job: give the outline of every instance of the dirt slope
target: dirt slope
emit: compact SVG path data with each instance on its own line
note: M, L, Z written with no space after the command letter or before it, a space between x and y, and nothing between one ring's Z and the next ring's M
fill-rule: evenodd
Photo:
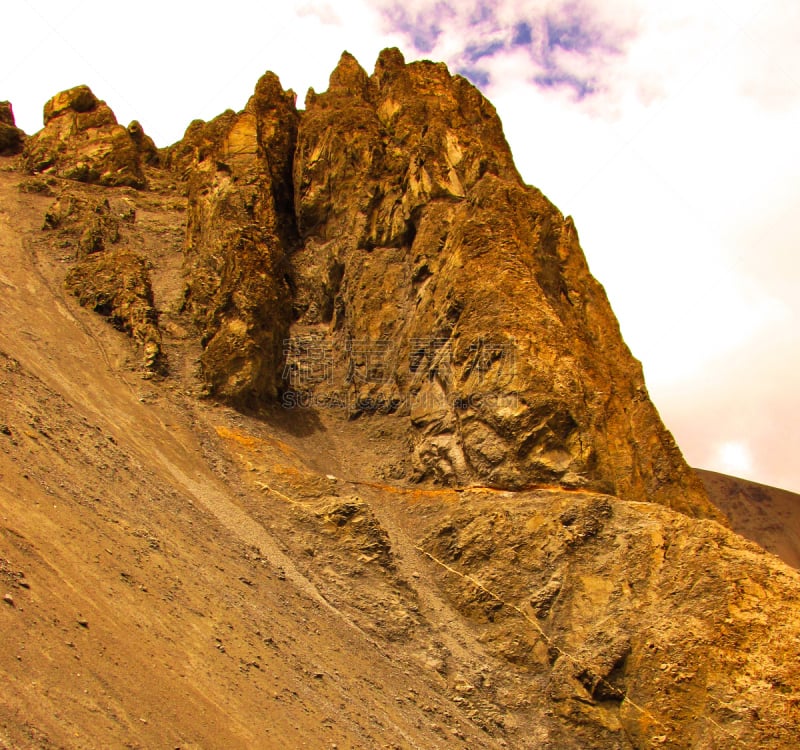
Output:
M3 449L0 458L0 583L13 602L0 606L2 688L0 692L0 748L225 747L383 747L392 736L405 747L443 747L455 731L471 743L495 744L462 716L454 716L434 670L424 680L405 663L387 658L380 645L322 597L285 554L282 542L241 510L235 481L225 484L211 468L206 452L215 440L173 383L159 390L130 370L136 357L126 338L78 306L63 293L64 264L56 257L38 257L33 243L51 198L18 192L19 175L0 171L0 381Z
M114 192L136 203L136 223L120 240L149 259L170 376L143 379L136 345L63 291L75 255L40 227L54 196L32 192L8 159L0 161L0 592L0 748L500 748L791 747L799 729L800 576L780 561L711 521L698 521L650 503L628 503L594 492L543 488L524 492L403 486L375 470L391 464L400 439L390 416L347 420L332 410L267 410L247 416L199 399L194 371L200 353L181 316L180 242L184 202L167 174L151 171L149 193Z

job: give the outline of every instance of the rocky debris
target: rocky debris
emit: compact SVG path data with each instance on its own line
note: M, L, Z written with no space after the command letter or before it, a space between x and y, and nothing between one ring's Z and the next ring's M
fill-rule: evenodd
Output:
M441 508L441 521L430 529L420 545L436 562L442 594L477 630L478 641L526 680L531 695L542 689L556 715L572 727L580 747L647 747L654 743L677 750L702 743L780 748L789 746L800 722L794 699L800 687L796 653L800 624L790 612L797 595L798 576L774 558L715 523L700 522L651 504L628 504L611 497L558 491L522 493L506 500L482 491L464 493L460 508ZM576 546L570 528L591 518L603 519L581 545Z
M83 195L74 190L64 190L45 213L43 229L57 231L63 247L75 241L76 247L76 258L82 258L105 249L120 241L120 219L128 216L117 200L113 210L108 197L93 197Z
M192 123L182 143L173 148L167 158L172 165L185 165L189 193L185 261L187 279L186 308L200 330L204 350L201 359L201 373L212 395L240 406L276 397L281 388L284 340L288 334L291 309L286 257L295 235L292 203L291 170L298 116L292 91L284 92L276 75L267 72L259 81L245 109L237 114L228 111L210 123Z
M392 552L388 534L375 517L370 507L357 498L350 500L338 500L322 509L317 515L323 522L325 533L337 537L336 546L340 549L349 549L359 563L370 563L374 562L387 569L393 569Z
M150 281L148 264L140 255L125 249L115 249L110 251L93 253L79 261L67 274L65 287L77 297L80 304L106 317L115 328L128 334L143 348L142 366L147 373L160 374L165 373L166 365L162 350L162 339Z
M3 602L12 607L16 607L15 602L13 598L10 594L5 594L3 597Z
M117 123L115 115L105 102L98 100L87 86L80 86L58 93L44 105L44 128L26 140L23 156L23 168L30 173L45 172L76 181L111 186L145 187L146 182L142 168L142 148L128 130Z
M52 177L42 178L33 177L21 180L18 186L20 192L32 194L37 194L51 197L55 195L54 188L58 183L57 179Z
M148 261L125 242L123 228L131 229L136 219L135 202L125 195L108 196L74 188L67 188L62 191L46 212L42 229L54 233L50 243L62 248L73 248L75 263L66 275L65 287L77 297L80 304L108 318L114 327L132 337L143 349L142 365L146 374L165 374L166 362L162 350L162 338L155 306Z
M0 156L10 156L18 154L23 150L26 134L20 129L16 127L15 120L11 103L3 100L0 104Z

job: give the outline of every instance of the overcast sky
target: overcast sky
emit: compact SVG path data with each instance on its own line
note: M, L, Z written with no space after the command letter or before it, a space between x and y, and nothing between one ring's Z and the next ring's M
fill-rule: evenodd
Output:
M800 266L798 262L800 185L800 5L796 0L527 0L274 2L234 0L212 5L144 0L123 4L84 0L16 0L3 4L3 40L0 49L0 98L12 101L19 126L31 134L41 127L42 104L57 91L85 82L110 105L123 125L136 118L161 147L179 140L192 118L209 119L227 108L242 109L260 74L269 68L298 93L299 106L309 85L321 92L343 49L350 50L370 73L381 48L399 45L408 59L439 59L474 82L495 103L522 175L575 220L592 272L605 286L630 348L642 361L651 395L690 463L800 492Z

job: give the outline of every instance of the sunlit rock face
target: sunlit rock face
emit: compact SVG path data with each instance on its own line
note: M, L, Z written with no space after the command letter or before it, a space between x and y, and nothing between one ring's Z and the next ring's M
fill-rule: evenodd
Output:
M109 185L144 185L143 166L162 163L185 181L188 200L184 263L186 281L184 307L202 344L198 371L210 395L239 407L256 407L298 390L319 403L336 403L352 418L391 413L404 431L408 456L393 472L408 479L520 489L543 485L596 489L632 500L653 501L693 514L718 517L649 400L640 366L625 346L604 292L588 270L574 226L539 191L521 181L494 108L465 78L451 75L443 64L405 61L398 50L384 50L370 76L345 52L323 93L309 92L302 112L274 74L265 73L244 110L190 125L183 140L160 155L137 122L124 129L86 86L60 93L45 105L45 128L27 141L23 158L27 170ZM293 344L311 339L313 356L324 358L324 376L302 382L304 349Z
M109 186L128 186L140 188L146 186L142 169L140 147L125 127L119 125L113 112L106 103L97 99L88 86L79 86L59 93L46 103L44 109L44 128L27 140L23 156L24 169L32 173L43 172L78 181Z

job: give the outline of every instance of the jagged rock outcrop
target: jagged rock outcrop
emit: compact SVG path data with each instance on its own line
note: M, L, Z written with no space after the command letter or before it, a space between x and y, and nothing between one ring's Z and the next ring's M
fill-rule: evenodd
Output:
M9 156L17 154L21 152L24 146L25 134L22 130L16 127L15 120L11 103L3 100L0 104L0 156Z
M406 65L397 49L380 55L373 76L368 76L351 56L344 54L324 95L310 92L300 124L294 170L295 206L302 247L294 254L296 334L325 332L333 376L312 388L337 391L354 416L367 411L395 412L413 425L415 475L452 483L486 482L499 487L519 488L537 483L599 488L629 499L657 501L691 513L716 515L648 398L640 366L626 348L603 290L588 271L574 226L537 190L521 183L494 108L464 78L450 75L444 65L424 62Z
M115 328L128 334L142 349L142 367L147 375L164 374L166 366L150 277L149 263L130 247L118 246L122 237L121 227L135 223L136 215L134 202L128 197L102 197L87 195L75 189L64 189L45 214L43 230L55 233L60 249L73 249L75 262L65 277L66 288L77 297L80 304L106 317Z
M165 153L165 164L186 178L188 198L185 307L201 338L200 372L210 395L241 407L273 400L289 388L306 393L317 403L343 406L351 418L372 412L392 413L407 424L412 447L405 465L394 475L449 484L476 483L515 489L543 484L590 488L633 500L658 502L688 513L720 518L662 423L647 394L640 365L626 348L603 290L589 273L574 226L537 190L521 182L494 107L466 80L429 61L406 64L398 50L385 50L371 77L345 52L323 93L308 92L305 112L296 111L293 91L284 92L275 74L265 73L243 112L227 111L209 123L192 122L183 140ZM138 183L142 162L155 163L160 154L136 122L126 131L86 86L58 94L45 107L45 128L26 143L25 162L29 170L51 169L69 178L112 184ZM87 227L86 245L103 228Z
M185 263L187 278L186 307L201 332L204 350L201 359L201 373L212 395L240 405L276 397L281 388L283 345L288 333L291 307L286 258L295 236L292 204L291 169L298 117L292 91L284 92L275 74L267 73L261 78L245 109L239 113L227 112L210 123L194 122L182 142L172 149L167 161L187 174L189 195Z
M134 120L127 126L127 131L140 155L142 163L154 167L159 166L161 159L160 154L152 138L145 133L141 124L138 120Z
M471 747L555 750L666 748L792 748L800 727L800 578L795 570L701 514L713 515L661 424L600 287L589 275L572 222L518 178L492 107L464 81L429 62L406 65L397 51L387 51L370 77L345 55L324 95L311 93L301 114L273 75L264 75L245 111L194 124L157 167L145 165L152 192L79 184L53 174L20 179L11 160L0 169L0 444L0 630L6 638L0 656L0 747L319 747ZM64 289L141 343L151 373L162 335L171 367L166 382L131 378L129 342L79 310ZM789 527L793 503L787 497L771 511L762 487L728 499L759 505L763 520ZM196 358L215 398L267 407L253 413L196 404ZM413 476L461 486L410 483Z
M439 567L442 592L463 617L475 625L482 645L537 687L532 692L545 696L549 710L572 727L574 746L629 748L791 747L800 720L795 697L798 689L797 646L800 630L792 609L797 603L799 577L777 559L716 524L693 520L650 504L629 504L600 494L559 492L525 493L511 498L469 491L458 509L441 507L439 522L421 544Z
M166 366L162 352L162 339L158 324L158 317L155 307L147 262L139 254L123 249L115 249L105 252L98 252L79 261L67 274L66 286L78 299L79 303L106 317L114 327L132 337L143 348L142 366L147 374L163 374Z
M62 191L44 215L43 229L57 232L60 238L62 247L75 247L75 257L80 260L93 253L99 252L118 242L120 238L120 221L132 221L135 217L135 209L129 199L114 200L114 205L105 197L89 197L68 189Z
M110 186L124 185L139 188L145 187L146 183L142 168L140 147L126 128L118 124L115 115L105 102L98 100L88 86L80 86L58 93L44 105L44 128L26 141L23 157L24 168L31 173L46 172L77 181Z

